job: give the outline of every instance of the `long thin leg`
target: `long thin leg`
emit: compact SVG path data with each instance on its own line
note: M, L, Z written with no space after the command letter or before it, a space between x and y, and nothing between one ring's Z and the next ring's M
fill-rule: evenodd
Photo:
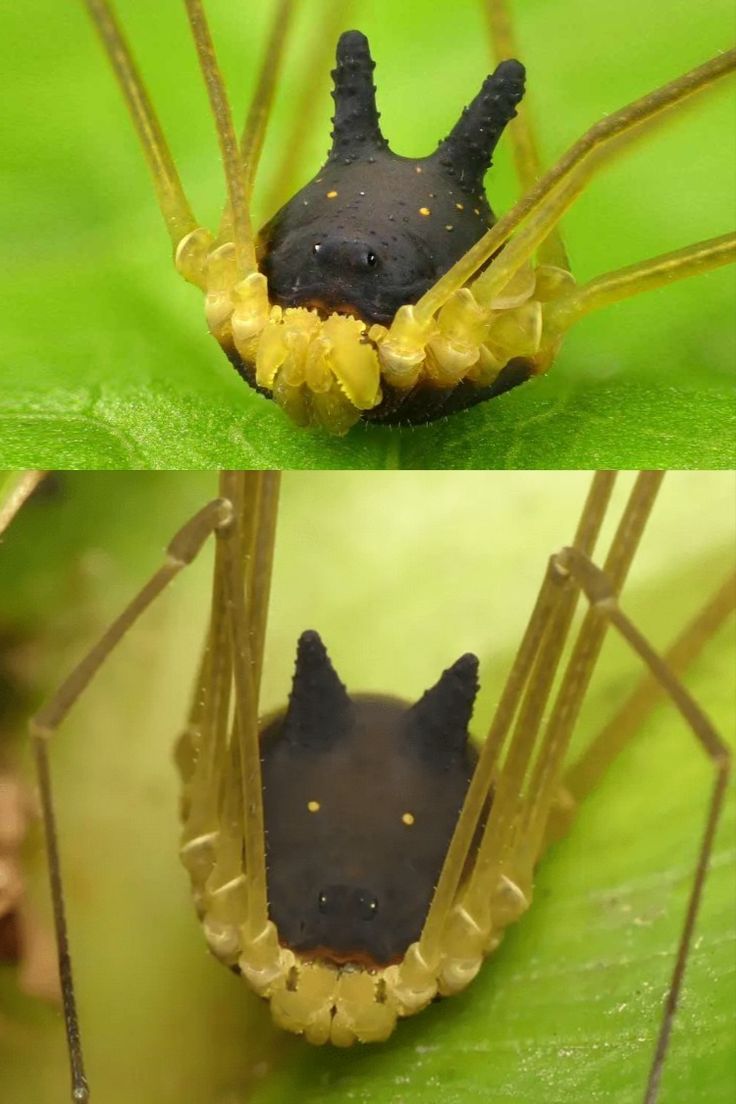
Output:
M180 529L168 546L165 561L31 721L30 730L39 781L42 813L48 858L65 1020L72 1075L72 1097L75 1102L87 1102L89 1091L84 1068L69 949L59 850L48 755L48 742L110 653L141 614L179 573L182 569L194 559L211 533L225 529L232 521L233 509L225 499L216 499L207 504Z
M539 854L549 812L573 731L607 631L607 623L592 606L585 616L563 676L548 722L529 788L529 797L518 823L517 835L522 842L523 856L520 866L529 879ZM642 472L638 477L605 561L604 569L617 593L622 589L663 478L664 472Z
M516 109L516 116L510 124L509 132L517 174L523 195L532 189L542 174L542 163L532 120L528 93ZM520 56L515 39L511 14L506 0L484 0L484 7L489 27L492 49L497 64L506 59ZM538 255L541 262L569 270L569 261L559 229L555 228L550 233L547 239L540 244Z
M265 136L266 127L281 69L287 33L292 23L295 12L295 0L281 0L273 16L272 27L256 89L241 136L240 149L247 198L251 196Z
M603 275L582 286L575 287L563 297L549 304L544 323L557 332L563 332L588 313L629 297L664 286L674 281L707 271L736 261L736 233L728 233Z
M491 812L483 832L471 874L461 893L462 907L481 924L489 923L494 905L487 888L496 885L506 869L513 871L514 881L526 899L530 893L533 869L539 850L537 835L542 834L574 725L603 642L606 625L599 616L589 611L578 632L547 722L538 741L541 717L549 696L553 677L569 630L570 618L549 626L549 639L534 673L540 687L530 682L528 709L522 712L499 777ZM606 558L607 568L618 589L623 584L660 484L662 473L643 472L638 477ZM549 576L564 586L566 572L560 568L559 557L551 557ZM555 658L551 674L541 668Z
M191 874L196 899L212 950L232 965L245 945L266 954L275 940L275 930L268 920L258 717L258 702L278 502L279 474L274 472L223 472L220 485L222 496L233 504L234 521L225 539L219 542L215 568L211 619L200 684L202 707L193 711L191 731L190 771L184 770L187 793L182 857ZM230 717L229 702L232 697L235 706L229 739L226 732Z
M229 603L236 713L243 791L245 866L248 891L248 937L255 939L262 933L268 922L265 845L258 721L258 704L278 501L279 473L267 472L251 478L258 478L255 508L250 510L248 503L241 517L242 545L240 561L233 547L229 548L225 570L225 587ZM224 473L223 489L232 478L242 477L243 473ZM242 578L243 564L246 568L245 586Z
M708 719L673 672L619 607L615 587L608 576L577 550L569 548L560 555L561 564L576 578L594 610L612 624L643 660L653 678L672 701L690 727L695 738L713 765L715 777L702 838L697 857L692 886L645 1094L644 1104L655 1104L668 1044L681 991L683 978L701 898L716 829L722 809L730 770L731 753Z
M268 205L266 213L269 218L287 201L294 190L295 177L304 159L304 152L307 139L312 130L322 94L327 92L327 79L334 53L339 29L347 25L354 3L350 0L330 0L321 19L315 22L312 35L306 46L308 69L302 81L299 110L294 116L291 128L281 144L281 155L269 177L267 185L262 191Z
M567 581L548 569L525 634L508 677L460 814L420 938L417 953L420 967L437 959L448 915L455 902L458 890L490 790L503 746L525 693L521 719L515 729L513 746L518 759L522 760L529 750L529 739L533 741L577 599L577 588L567 586ZM575 546L592 553L607 510L616 472L600 472L595 475L575 536ZM534 688L533 672L539 673L547 663L550 669L543 676L547 681ZM410 960L403 973L410 979L413 964ZM499 817L499 796L494 794L494 810Z
M254 241L249 208L238 145L229 104L201 0L184 0L215 123L225 173L233 232L237 273L240 278L257 270Z
M663 701L662 684L648 672L642 678L629 696L577 760L563 775L563 789L577 805L599 784L611 765L638 732L651 713ZM672 675L679 678L697 657L703 648L736 608L736 573L724 580L704 606L684 629L664 655L663 660Z
M428 324L435 313L458 289L465 285L523 222L522 228L473 284L474 295L484 302L489 302L508 282L521 265L529 258L581 192L599 166L629 139L641 133L643 126L718 82L736 68L736 48L716 57L598 122L538 181L537 185L489 230L416 304L412 314L421 323ZM394 324L400 331L403 324L401 310Z
M134 61L131 52L108 0L84 0L90 16L99 34L118 81L132 118L152 174L159 205L175 250L184 237L197 228L197 223L184 192L178 173L161 127Z

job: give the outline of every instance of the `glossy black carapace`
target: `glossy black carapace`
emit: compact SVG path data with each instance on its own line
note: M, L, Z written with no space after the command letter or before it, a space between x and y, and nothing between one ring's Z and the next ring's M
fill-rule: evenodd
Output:
M465 655L443 673L436 685L411 706L392 697L350 696L334 670L318 634L310 631L300 637L292 690L286 710L269 721L261 737L267 857L269 909L281 942L308 958L377 966L400 960L411 943L419 936L477 758L468 740L468 727L478 686L476 656Z
M261 266L268 279L272 298L283 307L306 306L323 313L344 312L370 322L389 323L400 306L416 302L485 232L494 220L482 183L496 145L524 92L524 67L515 60L501 62L447 137L430 157L414 159L393 154L381 132L373 82L374 65L365 35L353 30L342 35L337 47L337 67L333 72L335 109L331 149L324 167L270 221L261 234Z

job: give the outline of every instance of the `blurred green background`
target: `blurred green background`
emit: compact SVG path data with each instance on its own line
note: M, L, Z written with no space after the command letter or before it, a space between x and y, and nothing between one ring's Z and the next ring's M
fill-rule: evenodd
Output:
M36 0L31 19L25 4L5 5L0 16L3 172L0 176L0 239L3 243L0 390L0 462L6 466L125 467L439 468L624 466L729 467L734 463L733 272L725 269L627 302L580 323L548 377L436 425L404 431L358 427L340 442L298 430L274 406L246 389L206 333L200 293L176 278L147 171L116 86L81 3ZM528 93L548 163L599 118L731 45L735 20L731 0L591 3L586 0L516 0L520 52L529 70ZM733 223L735 168L732 78L606 170L563 222L573 268L579 280L725 231ZM425 154L445 135L490 68L481 4L473 0L357 1L346 5L342 26L359 25L371 39L384 128L396 152ZM212 224L221 208L223 185L212 124L180 0L117 3L199 217ZM238 120L244 115L273 4L210 0L206 6ZM305 63L325 31L326 0L302 2L265 152L259 210L273 204L273 177L292 127L303 111ZM330 103L326 69L319 90L319 124L311 135L297 185L312 176L328 147ZM503 212L515 197L509 150L502 147L487 183L493 207Z
M266 1006L207 954L177 855L177 786L170 748L185 716L208 600L209 550L142 619L64 726L53 753L77 986L94 1101L106 1104L368 1104L568 1104L572 1101L640 1104L705 813L712 771L672 709L662 708L584 807L571 833L541 864L534 904L467 991L401 1024L388 1044L343 1052L313 1048L272 1028ZM352 690L383 690L413 699L458 655L470 649L480 655L482 688L472 728L482 737L550 552L569 541L588 481L588 473L293 473L284 478L262 708L282 704L289 687L296 637L306 626L319 629L342 676ZM16 671L41 692L58 682L159 560L171 532L215 490L210 474L71 474L25 508L0 546L0 629L26 641ZM736 1079L733 1047L736 802L732 788L718 836L663 1085L661 1104L709 1104L728 1099ZM668 475L627 589L625 608L662 648L733 564L735 476L718 472ZM56 1104L66 1098L67 1072L60 1012L17 993L15 970L0 970L0 1098L22 1104ZM687 682L729 740L734 729L733 625L717 636ZM611 639L580 724L579 744L596 733L638 673L637 661ZM48 918L44 863L36 831L29 842L27 862L35 908ZM2 752L27 768L23 732L2 732Z

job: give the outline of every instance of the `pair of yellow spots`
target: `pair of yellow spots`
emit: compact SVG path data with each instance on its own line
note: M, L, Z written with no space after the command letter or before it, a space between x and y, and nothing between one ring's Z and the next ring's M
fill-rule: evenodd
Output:
M423 206L418 209L418 213L424 217L428 217L432 214L430 208ZM326 198L333 199L338 197L338 191L333 189L326 193ZM452 231L455 227L451 224L446 224L444 228L448 231ZM462 211L464 210L464 205L460 203L455 204L457 210ZM475 215L480 215L480 209L474 209ZM418 167L417 172L421 171Z
M411 827L415 822L415 818L411 812L403 812L401 819L404 824ZM321 806L320 802L316 800L310 800L307 803L308 812L315 813L320 810Z

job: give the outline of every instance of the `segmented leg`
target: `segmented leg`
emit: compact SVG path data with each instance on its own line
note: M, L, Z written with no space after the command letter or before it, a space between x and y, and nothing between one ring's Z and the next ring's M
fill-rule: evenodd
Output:
M734 580L729 580L669 651L674 670L658 655L618 607L618 598L661 481L661 472L639 475L602 570L595 566L580 542L552 557L535 610L500 703L441 876L421 941L410 949L405 964L398 968L394 992L404 1014L432 998L431 972L437 972L440 992L450 993L464 987L478 970L483 956L497 944L505 927L529 906L533 869L544 845L552 802L568 746L607 628L611 625L628 641L649 669L649 675L620 712L625 734L616 736L614 751L619 749L662 691L674 702L715 767L716 776L686 915L645 1097L645 1104L655 1102L714 835L723 803L730 759L728 750L674 673L694 655L734 605ZM540 724L572 614L565 604L573 601L581 589L589 603L545 725ZM587 755L569 778L583 790L596 779ZM581 527L591 533L599 524L588 502ZM462 829L470 804L476 808L468 831ZM472 849L485 810L486 820L477 850ZM503 758L501 744L519 714ZM439 924L440 894L444 925ZM606 748L604 763L612 757Z
M209 503L189 520L174 537L168 546L165 561L72 672L56 692L29 723L38 776L48 859L65 1019L72 1075L72 1091L74 1102L85 1102L90 1098L85 1074L69 949L60 861L47 746L48 742L109 655L140 615L179 573L182 569L194 559L211 533L226 531L232 520L233 508L227 500L217 499Z
M530 784L528 801L524 802L516 832L523 858L520 863L528 880L539 855L551 804L560 779L560 774L574 728L608 628L607 623L594 608L589 608L578 634L548 721ZM624 583L663 478L664 472L643 472L638 477L604 563L604 570L617 594ZM556 558L556 570L566 574Z
M270 113L283 59L286 38L294 17L296 0L281 0L274 13L271 31L252 100L247 114L240 140L240 155L246 199L249 209L252 209L252 195ZM229 203L224 209L218 233L218 241L222 243L230 240L232 235L232 215Z
M255 91L245 123L240 142L240 152L245 182L246 195L250 203L267 125L282 65L286 38L295 15L295 0L281 0L274 13L271 31Z
M645 691L635 695L627 704L634 713L649 712L650 698L658 696L657 689L664 691L682 715L700 746L712 762L715 776L703 834L696 861L691 890L644 1099L644 1104L655 1104L657 1097L668 1044L681 991L684 974L716 830L722 809L730 770L730 750L664 659L658 655L638 629L620 609L614 585L609 576L576 549L566 549L559 555L560 566L577 579L591 605L591 609L615 628L642 659L650 674ZM688 628L673 649L676 664L682 662L705 641L706 630L718 623L733 606L734 580L729 580L727 587L722 589L694 624Z
M108 0L84 0L90 16L99 34L131 115L152 174L159 205L175 250L181 241L198 226L187 199L163 132L134 61L131 52Z
M600 782L611 765L635 735L639 732L651 713L662 702L663 688L655 677L647 673L589 746L563 776L563 791L578 805ZM732 574L718 587L709 600L686 627L663 656L663 660L674 677L680 677L695 660L705 646L736 608L736 574Z
M211 621L201 670L199 689L179 759L185 781L184 834L181 856L191 876L195 898L210 947L219 958L232 966L237 962L256 987L262 990L279 970L281 954L274 926L268 916L258 716L258 702L278 499L278 473L223 473L221 490L233 505L234 519L228 539L221 542L215 567Z
M578 598L578 589L549 565L522 641L510 671L475 770L448 851L419 941L411 946L397 973L397 988L406 1009L419 1006L431 997L442 958L452 963L443 967L442 989L447 993L464 987L479 967L487 942L489 924L482 923L490 883L486 881L478 916L458 904L462 891L461 884L492 787L494 791L492 818L506 822L515 787L517 794L535 737ZM592 552L605 516L616 476L615 472L598 472L594 478L575 536L575 546L588 553ZM500 766L502 753L513 725L514 733L504 766ZM508 797L501 802L497 786L503 778ZM488 854L488 848L476 857L486 869ZM515 764L513 773L505 766L511 757ZM520 720L514 724L520 710Z
M254 240L245 183L243 177L240 155L230 107L201 0L184 0L185 6L207 91L214 120L225 172L235 252L236 275L242 278L257 270Z
M529 104L529 92L516 109L516 116L509 126L509 134L513 150L515 166L522 196L532 189L542 174L542 164ZM522 56L515 41L512 17L506 0L485 0L484 6L489 28L493 54L497 64L506 59ZM540 244L538 255L540 262L569 270L569 260L558 228L554 228L545 241Z
M577 715L603 641L606 625L595 611L589 612L579 629L548 718L542 725L559 661L566 644L580 586L554 555L550 560L535 609L505 687L475 771L420 939L411 947L397 971L395 993L405 1012L424 1005L437 988L446 995L464 988L479 969L484 955L497 944L504 928L527 908L531 897L532 875L541 844L536 835L543 832ZM623 584L662 479L662 472L644 472L638 476L606 559L606 568L618 589ZM597 473L575 537L576 551L585 558L591 554L609 502L614 473Z
M708 271L717 267L736 261L736 232L716 237L603 275L582 286L574 287L548 306L544 324L561 334L586 314L626 298L667 285L673 281Z

